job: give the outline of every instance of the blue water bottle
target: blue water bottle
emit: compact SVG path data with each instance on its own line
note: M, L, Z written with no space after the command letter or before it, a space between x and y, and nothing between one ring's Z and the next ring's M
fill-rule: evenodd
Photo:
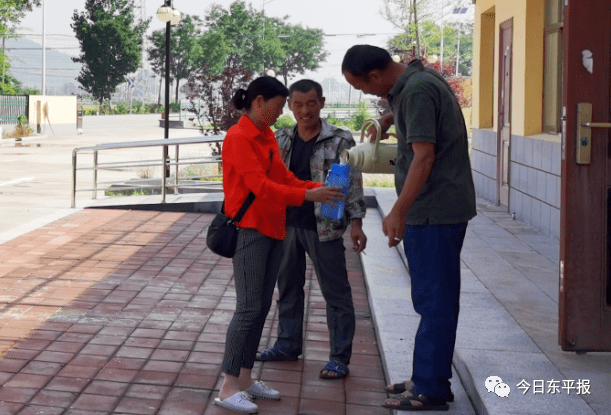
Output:
M347 196L349 188L350 178L350 167L346 165L333 164L328 174L326 182L326 186L341 186L342 188L340 192ZM335 207L323 202L321 209L321 215L333 219L338 220L342 218L344 211L346 199L335 201L336 205Z

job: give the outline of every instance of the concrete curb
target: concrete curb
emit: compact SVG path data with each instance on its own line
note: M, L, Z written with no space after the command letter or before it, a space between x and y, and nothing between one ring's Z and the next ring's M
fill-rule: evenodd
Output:
M454 381L453 388L457 399L450 409L450 413L475 413L483 415L528 414L548 415L563 413L590 415L595 413L582 396L575 393L561 395L524 393L517 386L523 379L532 385L536 379L558 380L566 378L532 339L477 275L480 271L477 267L473 270L466 264L476 264L480 261L489 264L485 272L498 272L501 283L526 284L514 268L512 277L510 268L504 273L503 264L486 251L485 241L478 240L473 231L468 229L462 256L461 311L453 363L454 369L462 383L458 385ZM398 269L398 264L406 261L402 249L386 249L371 256L368 247L367 255L361 255L367 285L370 290L370 301L386 371L390 383L407 379L411 373L402 373L396 368L405 366L410 361L413 345L400 344L387 333L392 329L397 330L397 321L401 321L401 330L413 338L420 318L411 307L410 292L404 287L410 285L407 268L401 269L399 278L384 270L376 269L383 265ZM394 190L375 188L375 196L379 207L364 220L369 247L387 246L386 239L380 231L380 226L372 226L373 216L379 214L379 223L397 199ZM498 376L512 389L509 397L503 398L487 391L484 381L490 376ZM496 233L495 225L480 218L484 225L479 224L477 217L469 227L483 232ZM386 297L381 287L404 299L403 304ZM459 407L463 393L469 402L468 409ZM534 288L519 287L523 290L534 292Z

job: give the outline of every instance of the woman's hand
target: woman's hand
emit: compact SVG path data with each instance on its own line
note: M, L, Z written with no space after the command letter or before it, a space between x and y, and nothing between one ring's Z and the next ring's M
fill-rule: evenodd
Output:
M306 189L305 197L305 201L314 202L318 202L327 203L333 206L337 205L332 201L343 200L345 196L339 191L343 188L340 186L322 186L317 188L311 189Z

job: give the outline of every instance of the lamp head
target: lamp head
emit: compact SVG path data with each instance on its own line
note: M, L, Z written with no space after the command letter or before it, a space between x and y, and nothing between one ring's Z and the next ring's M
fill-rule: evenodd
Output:
M180 22L181 18L181 14L178 10L174 9L172 12L172 15L170 20L170 24L172 25L176 25Z
M161 22L166 23L171 20L173 15L173 11L171 7L167 6L164 5L158 9L157 14L156 14L158 18Z

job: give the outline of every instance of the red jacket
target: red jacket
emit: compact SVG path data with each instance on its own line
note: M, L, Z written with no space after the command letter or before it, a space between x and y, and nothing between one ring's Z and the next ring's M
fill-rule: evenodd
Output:
M288 169L280 157L278 145L272 130L268 128L262 133L247 116L242 116L238 123L229 129L223 143L222 151L223 173L223 186L225 198L225 213L232 218L236 215L251 190L256 197L238 225L243 228L252 228L269 237L281 240L286 237L286 206L299 206L304 202L306 189L319 187L322 183L305 182L298 179ZM270 160L270 152L273 153Z

